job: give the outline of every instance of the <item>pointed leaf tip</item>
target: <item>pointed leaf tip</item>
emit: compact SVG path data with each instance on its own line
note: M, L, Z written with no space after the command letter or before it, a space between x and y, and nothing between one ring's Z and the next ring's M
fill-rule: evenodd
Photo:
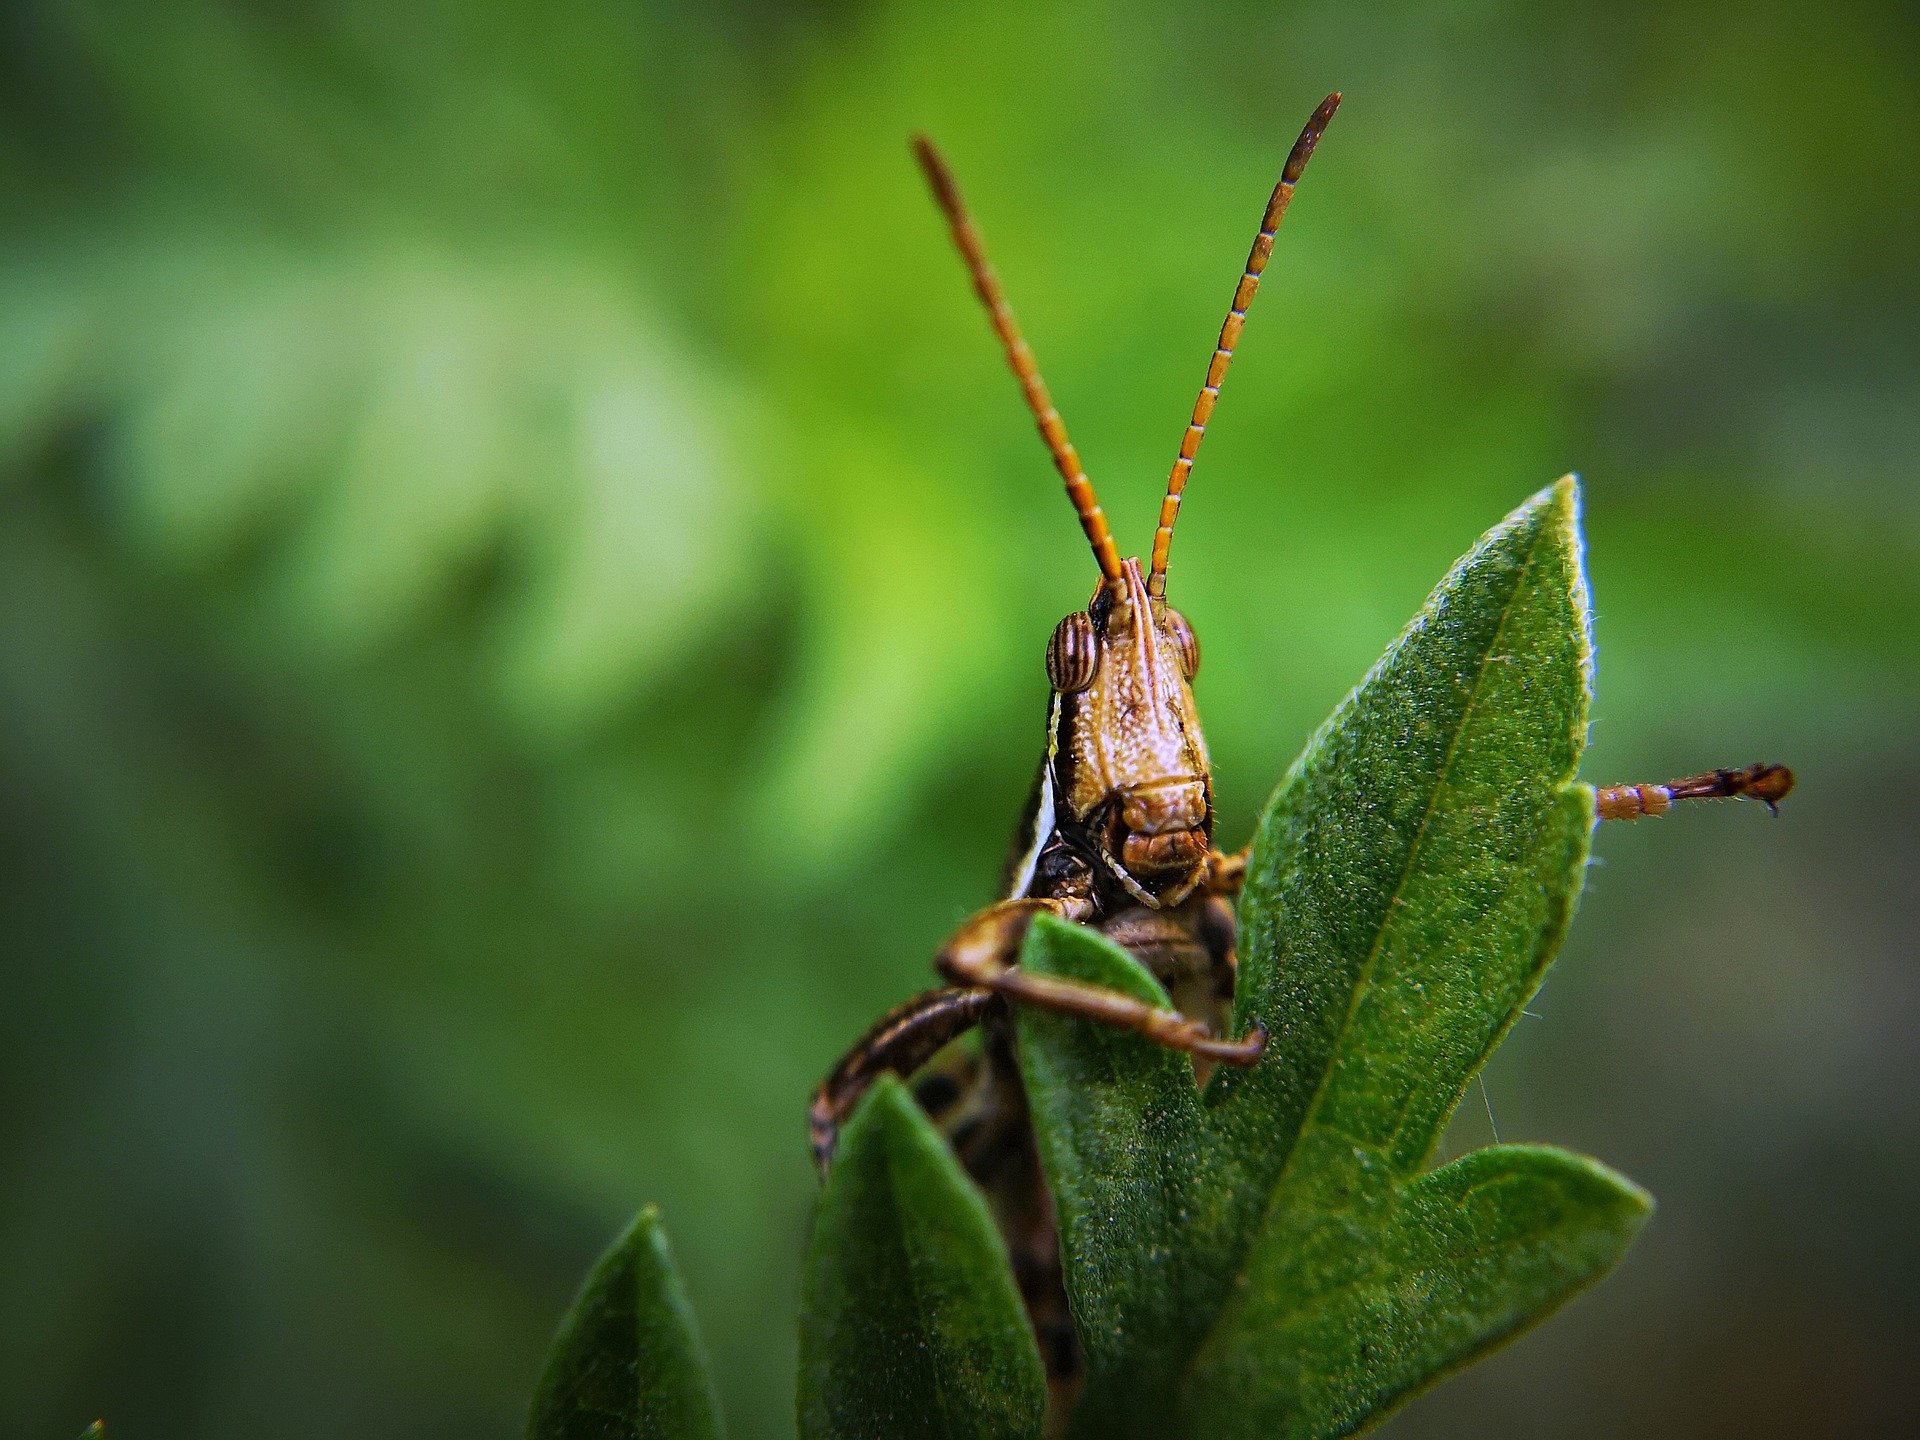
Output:
M1486 534L1442 582L1372 672L1315 735L1270 802L1253 844L1242 901L1238 1026L1262 1019L1276 1038L1256 1071L1215 1082L1232 1093L1220 1116L1241 1143L1251 1189L1262 1196L1284 1169L1303 1126L1317 1122L1380 1149L1395 1173L1410 1174L1424 1159L1459 1094L1542 976L1563 932L1583 870L1592 807L1571 784L1586 734L1590 656L1573 487L1565 481L1534 496Z
M1041 1363L1000 1238L985 1203L944 1141L897 1078L886 1076L872 1088L842 1131L839 1150L821 1197L803 1279L799 1383L799 1429L806 1440L835 1440L902 1435L999 1440L1036 1440L1046 1404Z
M718 1440L723 1431L705 1356L655 1208L648 1205L596 1265L562 1325L536 1394L528 1427L529 1440Z

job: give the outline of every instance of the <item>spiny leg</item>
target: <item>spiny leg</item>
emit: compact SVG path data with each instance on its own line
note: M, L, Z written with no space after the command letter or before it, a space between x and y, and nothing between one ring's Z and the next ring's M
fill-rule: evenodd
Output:
M1599 820L1629 820L1666 814L1676 801L1700 799L1751 798L1761 801L1773 812L1796 783L1792 771L1784 765L1756 764L1740 769L1720 769L1659 784L1634 784L1600 787L1595 790L1596 815Z
M999 1001L992 991L982 988L942 988L925 991L887 1013L854 1045L816 1089L809 1110L810 1142L816 1165L824 1177L836 1147L838 1132L863 1094L883 1072L907 1076L927 1063L940 1049L979 1023L985 1012Z
M1034 915L1044 910L1062 915L1069 907L1060 900L1039 898L1002 901L984 910L964 925L936 958L936 970L953 984L991 989L1018 1002L1131 1031L1164 1046L1237 1066L1252 1066L1264 1052L1268 1032L1258 1026L1240 1041L1217 1040L1209 1027L1171 1009L1155 1006L1113 990L1061 978L1026 974L1014 962Z

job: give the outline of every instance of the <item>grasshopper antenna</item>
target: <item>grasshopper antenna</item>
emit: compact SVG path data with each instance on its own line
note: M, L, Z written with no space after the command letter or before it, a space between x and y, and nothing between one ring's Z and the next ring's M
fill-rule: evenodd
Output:
M1208 367L1205 383L1199 394L1170 475L1152 547L1148 591L1156 599L1164 596L1170 546L1182 495L1261 276L1271 254L1276 234L1299 180L1323 132L1341 102L1341 93L1333 92L1320 104L1295 142L1284 165L1282 175L1271 196Z
M980 238L946 162L926 136L915 135L912 149L948 222L955 243L968 267L975 289L988 314L1059 474L1108 587L1117 594L1124 594L1123 568L1106 517L1038 370L1032 351L1023 337L994 272L985 257Z

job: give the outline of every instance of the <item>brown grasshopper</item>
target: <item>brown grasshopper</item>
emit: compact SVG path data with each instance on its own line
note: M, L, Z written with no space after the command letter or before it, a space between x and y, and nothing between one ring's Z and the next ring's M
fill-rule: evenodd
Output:
M1055 1386L1071 1385L1079 1355L1063 1286L1051 1198L1042 1175L1014 1049L1011 1005L1031 1005L1127 1030L1194 1056L1199 1079L1217 1064L1252 1066L1267 1046L1263 1028L1233 1039L1217 1033L1230 1014L1236 975L1236 898L1247 855L1215 850L1211 773L1191 688L1201 656L1193 627L1165 598L1169 551L1182 494L1278 229L1300 177L1341 98L1337 92L1322 102L1293 146L1266 209L1172 469L1144 576L1138 559L1121 559L1095 494L991 269L947 165L924 137L913 145L1088 539L1101 577L1087 607L1060 620L1045 651L1051 692L1045 754L1011 847L1001 899L967 920L937 954L934 967L946 984L908 1000L875 1023L816 1089L810 1112L812 1150L823 1176L833 1157L837 1132L864 1091L883 1072L918 1078L914 1091L991 1201ZM1093 927L1126 949L1165 986L1172 1009L1095 986L1022 972L1016 963L1028 926L1041 910ZM1662 815L1676 800L1747 796L1773 807L1794 784L1785 766L1755 765L1653 785L1610 786L1596 791L1598 819ZM939 1055L952 1041L978 1026L985 1036L978 1054Z

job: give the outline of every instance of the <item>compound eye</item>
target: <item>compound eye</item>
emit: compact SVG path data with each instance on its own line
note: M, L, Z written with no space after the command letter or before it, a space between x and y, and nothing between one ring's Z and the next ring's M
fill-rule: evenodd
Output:
M1182 670L1189 681L1196 677L1200 662L1200 652L1197 637L1190 624L1180 612L1169 607L1165 612L1168 626L1179 652Z
M1085 611L1070 613L1059 622L1048 644L1046 659L1047 673L1053 688L1062 693L1078 692L1090 686L1097 672L1099 657L1098 639L1091 619Z

